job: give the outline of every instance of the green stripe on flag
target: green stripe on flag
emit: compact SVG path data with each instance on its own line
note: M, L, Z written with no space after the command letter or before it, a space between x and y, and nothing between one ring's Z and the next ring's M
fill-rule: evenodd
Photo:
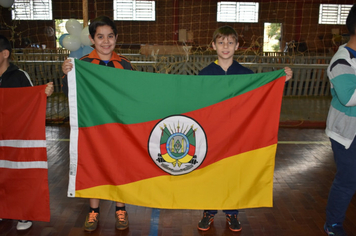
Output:
M79 127L87 127L109 123L135 124L159 119L176 114L181 114L209 106L233 97L247 92L264 85L284 75L284 70L263 73L243 75L209 76L176 75L142 72L125 70L102 66L93 64L75 59L76 78L77 84L78 114L78 123Z

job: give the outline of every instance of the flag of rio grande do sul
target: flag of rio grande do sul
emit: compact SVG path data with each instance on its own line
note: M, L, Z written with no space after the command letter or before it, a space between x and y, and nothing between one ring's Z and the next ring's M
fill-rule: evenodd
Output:
M74 60L74 68L69 74L69 93L71 134L70 141L70 175L68 196L77 197L105 199L154 208L187 209L234 209L272 206L273 175L280 111L285 78L284 70L265 73L246 75L207 76L173 75L122 70Z
M49 191L48 186L48 173L45 126L46 110L46 106L47 98L45 92L46 85L40 85L42 86L15 88L0 88L0 105L1 109L0 118L0 218L41 221L49 222L50 218Z

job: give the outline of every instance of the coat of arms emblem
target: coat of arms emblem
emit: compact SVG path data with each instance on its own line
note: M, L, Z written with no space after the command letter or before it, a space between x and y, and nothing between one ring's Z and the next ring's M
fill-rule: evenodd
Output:
M160 121L153 129L150 136L148 146L150 155L153 161L163 170L173 175L179 175L188 173L198 168L205 158L207 150L207 143L205 133L203 129L196 121L189 117L179 115L181 116L170 116Z

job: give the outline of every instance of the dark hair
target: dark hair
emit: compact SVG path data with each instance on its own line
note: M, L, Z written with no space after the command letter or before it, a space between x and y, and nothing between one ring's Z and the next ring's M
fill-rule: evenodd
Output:
M227 26L223 26L215 30L214 34L213 35L213 42L216 43L216 39L219 38L223 37L223 38L231 36L238 42L238 35L236 31L231 27L226 25Z
M89 27L89 32L92 38L93 39L94 39L97 27L100 26L104 26L106 25L111 27L115 35L115 37L118 33L115 23L108 17L106 16L99 16L91 21Z
M4 50L8 50L9 52L9 58L11 58L11 53L12 49L11 45L9 41L4 35L0 35L0 52L2 52Z
M351 35L355 35L356 23L356 4L354 4L350 10L350 11L346 20L346 26L350 34Z

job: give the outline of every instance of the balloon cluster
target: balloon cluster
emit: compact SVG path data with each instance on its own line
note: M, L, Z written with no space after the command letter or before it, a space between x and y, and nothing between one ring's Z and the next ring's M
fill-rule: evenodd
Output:
M76 58L80 58L85 55L90 53L93 49L90 45L92 45L92 44L89 38L89 30L88 26L87 26L83 28L82 26L77 20L73 19L70 19L66 22L65 27L68 33L61 35L59 39L59 44L63 47L71 51L69 55L71 57Z
M9 8L13 5L14 1L15 0L0 0L0 5L5 8Z

